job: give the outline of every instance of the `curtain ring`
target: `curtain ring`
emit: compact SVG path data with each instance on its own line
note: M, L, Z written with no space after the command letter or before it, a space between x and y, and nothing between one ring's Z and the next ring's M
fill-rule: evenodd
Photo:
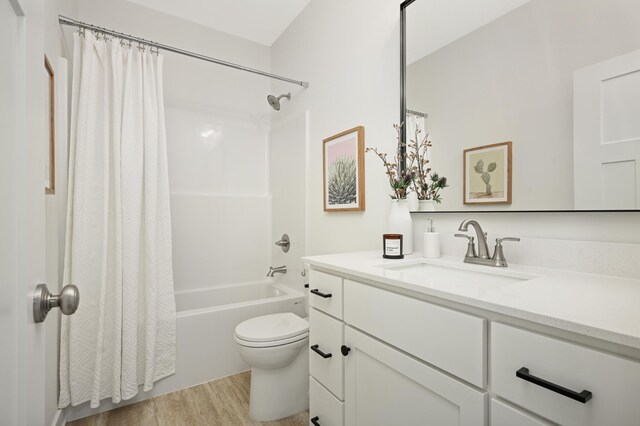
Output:
M85 28L83 27L79 27L78 32L79 35L84 38L85 36Z

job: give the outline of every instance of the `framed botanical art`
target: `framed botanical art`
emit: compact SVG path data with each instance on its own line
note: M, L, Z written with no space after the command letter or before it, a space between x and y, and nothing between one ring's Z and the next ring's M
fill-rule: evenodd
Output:
M505 142L468 149L464 151L464 204L511 204L512 200L512 142Z
M365 207L364 172L364 127L359 126L323 140L323 153L324 211L363 211Z
M44 56L44 76L46 80L46 94L45 98L46 102L46 127L47 131L44 145L45 155L45 194L55 194L55 129L54 125L55 119L55 101L54 96L55 86L53 69L46 55Z

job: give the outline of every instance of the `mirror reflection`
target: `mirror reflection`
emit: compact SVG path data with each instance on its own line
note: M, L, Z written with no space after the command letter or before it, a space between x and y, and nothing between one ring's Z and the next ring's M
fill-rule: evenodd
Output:
M448 187L440 192L441 202L434 208L449 211L491 210L624 210L640 208L640 27L640 0L417 0L406 7L406 137L419 143L428 135L431 145L428 153L430 170L447 179Z

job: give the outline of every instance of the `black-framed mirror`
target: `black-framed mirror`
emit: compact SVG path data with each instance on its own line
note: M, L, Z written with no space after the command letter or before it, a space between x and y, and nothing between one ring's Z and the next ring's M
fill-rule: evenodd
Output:
M407 0L401 4L400 22L401 34L401 120L404 124L402 137L409 147L429 133L429 156L431 172L447 178L448 187L440 190L441 203L435 205L435 211L458 212L536 212L602 211L631 212L640 210L640 26L636 24L640 11L640 1L630 0ZM416 139L416 127L422 131Z

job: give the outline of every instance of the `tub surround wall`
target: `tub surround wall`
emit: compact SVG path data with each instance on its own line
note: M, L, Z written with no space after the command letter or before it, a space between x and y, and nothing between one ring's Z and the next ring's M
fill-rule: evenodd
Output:
M305 198L308 143L309 114L304 112L272 128L269 159L270 163L270 185L272 213L271 228L272 232L270 244L271 257L273 266L287 265L288 270L286 274L276 274L274 280L298 291L304 291L303 285L306 279L301 276L304 266L300 259L306 252L307 239ZM281 238L285 232L289 235L291 241L290 250L286 253L273 243ZM273 112L275 117L280 112Z
M164 72L165 106L174 252L174 284L177 291L262 280L269 264L270 249L269 245L270 207L267 161L270 110L265 99L270 87L269 79L179 55L165 52ZM270 70L270 52L268 47L233 36L123 0L105 2L97 0L84 0L79 3L77 19L163 43L259 69ZM67 28L65 32L68 40L74 30Z

